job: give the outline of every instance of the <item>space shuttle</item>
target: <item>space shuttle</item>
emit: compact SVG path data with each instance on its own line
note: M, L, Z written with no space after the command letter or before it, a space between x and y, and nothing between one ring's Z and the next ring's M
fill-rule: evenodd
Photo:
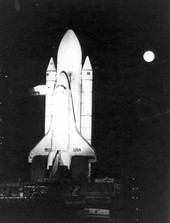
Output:
M32 164L32 171L31 176L33 182L40 178L49 177L51 178L67 176L74 180L89 179L91 172L91 164L96 161L96 154L94 149L91 144L92 130L92 90L93 76L92 67L88 56L86 57L83 67L82 64L82 50L78 38L72 30L68 30L65 34L60 43L57 56L57 69L56 67L53 58L51 58L46 72L46 84L34 87L33 92L37 95L45 95L45 127L44 136L31 151L28 158L28 162Z

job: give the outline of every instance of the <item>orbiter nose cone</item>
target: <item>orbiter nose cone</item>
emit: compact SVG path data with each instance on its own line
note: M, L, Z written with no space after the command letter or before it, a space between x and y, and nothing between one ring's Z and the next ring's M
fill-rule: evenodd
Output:
M65 73L64 72L60 73L57 77L57 82L55 88L55 93L62 92L63 94L64 91L69 89L69 85L68 80Z
M65 65L69 70L72 66L76 66L76 65L81 63L82 59L82 53L80 44L78 39L76 35L73 30L72 31L71 29L67 31L61 41L59 46L57 58L57 64L61 64Z

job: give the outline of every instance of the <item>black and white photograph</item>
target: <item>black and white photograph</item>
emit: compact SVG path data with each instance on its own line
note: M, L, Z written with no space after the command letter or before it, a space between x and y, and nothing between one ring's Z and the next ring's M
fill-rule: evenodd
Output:
M170 0L34 0L0 0L0 223L103 223L107 222L116 223L170 223L170 66Z

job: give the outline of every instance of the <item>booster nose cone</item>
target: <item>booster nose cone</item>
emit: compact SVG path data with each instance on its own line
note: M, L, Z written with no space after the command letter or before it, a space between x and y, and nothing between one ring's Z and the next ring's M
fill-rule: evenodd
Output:
M53 58L51 58L46 72L46 82L49 86L49 82L51 86L51 82L54 81L55 81L57 72L54 62Z
M81 63L82 59L82 53L80 44L78 39L74 32L72 30L68 30L65 34L61 41L60 45L59 46L57 58L57 64L60 65L64 65L64 68L65 66L67 70L71 70L74 66L76 66Z
M56 69L53 58L51 58L48 65L47 70L47 72L51 72L52 71L56 72Z
M92 70L92 67L88 56L87 56L84 63L82 70Z

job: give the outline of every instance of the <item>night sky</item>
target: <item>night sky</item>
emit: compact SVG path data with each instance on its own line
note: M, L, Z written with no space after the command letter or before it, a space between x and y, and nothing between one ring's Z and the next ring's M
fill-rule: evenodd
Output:
M30 167L27 161L28 153L43 136L44 126L44 97L37 97L29 96L29 89L36 85L45 83L45 73L50 57L54 57L56 63L57 50L62 37L69 28L73 29L79 40L82 48L83 62L87 54L90 58L94 74L93 91L93 145L96 150L98 161L93 168L93 177L116 177L127 183L134 176L141 192L143 222L151 221L149 222L168 222L167 210L168 210L169 195L170 135L170 0L88 0L84 1L76 0L31 0L27 1L1 0L0 5L0 122L0 149L1 153L0 160L0 181L15 181L20 178L25 181L30 180ZM148 50L154 51L155 60L149 64L143 60L143 53Z

